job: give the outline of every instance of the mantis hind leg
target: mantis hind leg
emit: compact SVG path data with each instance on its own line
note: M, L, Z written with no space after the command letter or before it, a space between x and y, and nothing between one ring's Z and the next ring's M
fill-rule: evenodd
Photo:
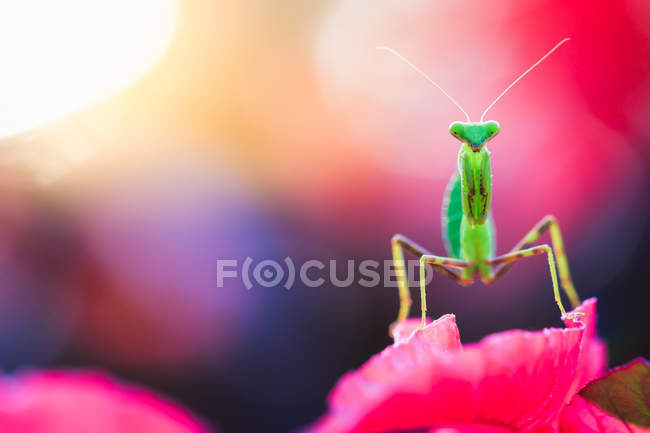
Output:
M569 300L573 308L580 306L580 299L571 279L568 262L564 248L563 240L557 219L552 215L547 215L537 224L528 233L509 253L512 253L530 248L545 232L550 230L550 234L553 252L557 261L557 270L559 274L561 287ZM494 278L498 279L510 269L513 263L507 263L495 270Z
M390 330L397 323L404 320L408 317L412 302L409 288L406 276L406 269L403 251L405 250L419 258L421 263L420 272L421 277L420 279L422 306L422 312L423 324L426 324L426 315L425 278L423 277L425 269L423 264L428 264L453 280L461 284L468 284L456 270L447 267L458 268L464 268L472 266L467 262L451 258L441 257L433 255L430 252L404 236L397 234L391 240L393 258L398 286L400 302L400 307L397 320L392 324Z

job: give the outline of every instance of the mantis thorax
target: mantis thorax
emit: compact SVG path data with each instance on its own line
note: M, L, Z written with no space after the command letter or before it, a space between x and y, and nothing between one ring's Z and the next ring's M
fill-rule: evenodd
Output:
M482 146L479 150L475 150L471 145L463 144L459 152L458 161L458 168L461 179L461 190L463 214L467 219L471 226L480 225L484 224L490 211L490 203L492 186L491 173L491 164L490 153L486 147Z

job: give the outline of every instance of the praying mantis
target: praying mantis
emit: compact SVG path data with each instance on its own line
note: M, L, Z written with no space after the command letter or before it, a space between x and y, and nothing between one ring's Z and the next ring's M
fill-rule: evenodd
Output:
M501 278L517 260L542 254L547 256L555 301L563 317L567 316L558 287L558 275L562 287L573 308L579 305L580 301L572 281L558 221L553 215L547 215L538 223L506 254L495 256L495 241L494 222L490 213L492 189L491 154L485 145L500 132L500 124L494 120L484 121L486 114L515 84L571 38L566 38L558 43L509 85L487 108L482 114L479 122L472 122L466 111L440 86L415 65L393 49L381 46L376 48L393 53L441 91L466 116L466 122L454 121L448 131L461 143L458 155L457 169L449 182L443 200L441 224L447 256L437 256L401 234L394 235L391 241L393 259L398 286L400 305L397 319L390 328L409 317L412 302L405 271L404 250L418 257L420 262L421 328L426 325L426 282L425 273L427 264L461 285L471 285L478 276L484 284L492 284ZM539 238L549 230L552 247L547 244L535 245Z

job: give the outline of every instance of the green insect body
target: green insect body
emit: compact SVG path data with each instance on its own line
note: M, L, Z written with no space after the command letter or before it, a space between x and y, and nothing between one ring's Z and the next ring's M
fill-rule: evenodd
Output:
M552 215L546 216L508 253L495 256L495 228L490 213L492 185L491 154L485 145L501 131L497 121L483 121L485 114L511 87L568 39L559 43L504 90L485 110L479 122L471 122L467 114L454 99L413 64L391 49L383 47L398 56L443 92L467 117L467 122L453 122L448 130L460 143L456 170L447 186L442 207L442 230L447 257L435 255L402 235L395 235L392 240L392 250L399 291L400 307L396 324L408 317L411 305L411 298L405 271L404 250L420 258L420 283L422 326L426 325L426 312L425 271L427 265L444 275L463 285L471 284L477 276L486 284L491 284L501 278L517 260L540 254L546 255L553 286L554 297L562 316L567 316L558 290L561 285L572 306L577 307L580 302L571 279L558 222ZM534 245L547 230L550 234L552 247L546 244Z
M485 144L500 132L498 122L491 121L483 124L454 122L450 127L450 131L462 144L458 157L458 174L453 175L454 186L449 193L453 194L442 202L447 203L453 208L460 209L460 223L453 226L448 226L443 216L442 227L447 239L457 239L456 244L451 250L447 245L447 255L475 264L472 268L466 268L462 270L463 279L469 279L475 273L485 279L489 278L490 267L485 264L485 260L493 258L494 252L494 223L489 217L492 185L491 164L490 153ZM443 203L443 214L446 209Z

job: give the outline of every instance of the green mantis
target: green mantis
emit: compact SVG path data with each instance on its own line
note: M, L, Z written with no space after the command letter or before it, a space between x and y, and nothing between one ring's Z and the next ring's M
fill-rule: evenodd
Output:
M448 130L461 144L458 156L457 170L452 176L445 193L442 208L442 230L447 256L435 255L404 236L397 233L392 239L392 252L399 292L400 306L396 323L405 320L409 315L412 302L405 272L404 250L420 259L421 328L426 325L426 290L425 273L427 265L462 285L470 285L477 276L486 284L492 284L501 278L517 260L532 256L542 254L547 256L555 300L563 317L567 314L562 302L558 286L558 272L560 283L572 306L577 307L580 301L572 282L559 225L555 217L548 215L536 225L506 254L495 256L494 224L490 214L490 207L492 191L491 154L485 145L499 133L500 127L497 121L483 121L489 109L520 80L569 39L568 37L558 43L507 87L483 112L479 122L472 122L463 108L436 83L417 67L394 50L386 47L376 47L389 51L397 56L436 87L464 113L467 122L453 122ZM535 245L539 238L549 230L552 247L547 244Z

